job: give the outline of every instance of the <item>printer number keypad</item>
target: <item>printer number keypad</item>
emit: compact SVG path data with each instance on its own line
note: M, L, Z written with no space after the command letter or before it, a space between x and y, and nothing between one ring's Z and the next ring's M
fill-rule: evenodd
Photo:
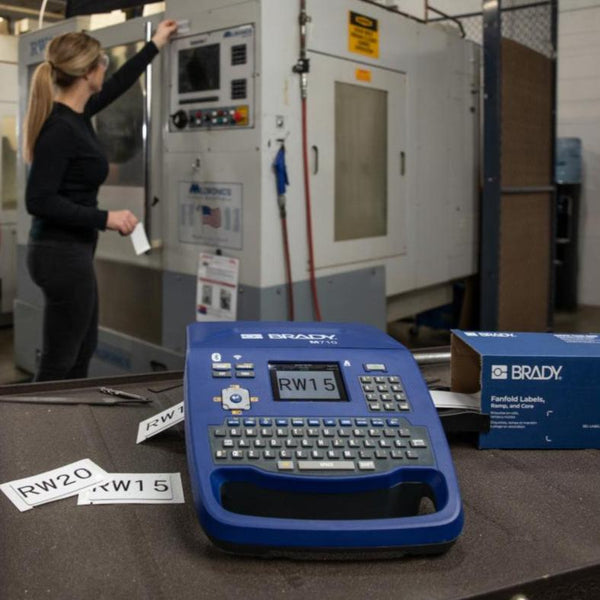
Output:
M243 463L276 472L291 472L307 474L341 474L345 472L368 473L388 471L399 466L433 465L433 457L426 428L410 426L405 420L396 418L274 419L227 419L222 425L210 427L210 441L214 463L227 465Z
M362 391L370 411L375 412L394 412L396 411L405 412L410 410L410 406L401 380L399 376L387 375L361 375L359 379Z

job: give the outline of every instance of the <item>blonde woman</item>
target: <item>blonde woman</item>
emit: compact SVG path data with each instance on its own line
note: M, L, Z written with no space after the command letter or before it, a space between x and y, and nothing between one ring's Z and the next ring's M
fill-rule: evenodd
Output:
M90 361L97 344L98 300L93 261L98 232L107 229L129 236L137 223L137 217L128 210L106 211L97 207L97 191L108 175L108 162L91 124L91 117L124 93L134 83L176 30L175 21L164 21L158 25L152 40L104 83L108 59L97 40L82 32L64 34L51 40L46 49L46 60L38 66L33 76L25 125L24 152L26 160L31 163L26 192L26 209L33 216L29 239L27 262L32 279L42 290L44 297L43 348L36 381L86 377Z

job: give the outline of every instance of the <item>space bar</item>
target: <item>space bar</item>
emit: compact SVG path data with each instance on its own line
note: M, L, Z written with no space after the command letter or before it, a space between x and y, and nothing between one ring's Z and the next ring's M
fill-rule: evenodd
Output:
M297 462L298 470L354 470L355 468L354 462L350 461L321 461L301 460Z

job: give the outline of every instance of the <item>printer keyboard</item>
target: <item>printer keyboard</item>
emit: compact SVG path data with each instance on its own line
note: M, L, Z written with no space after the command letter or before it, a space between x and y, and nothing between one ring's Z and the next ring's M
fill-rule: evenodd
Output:
M433 466L433 457L426 427L413 427L403 418L341 418L315 418L307 417L297 418L257 417L253 418L227 418L221 426L209 426L209 436L214 464L253 466L270 472L315 475L371 474L391 470L401 466Z

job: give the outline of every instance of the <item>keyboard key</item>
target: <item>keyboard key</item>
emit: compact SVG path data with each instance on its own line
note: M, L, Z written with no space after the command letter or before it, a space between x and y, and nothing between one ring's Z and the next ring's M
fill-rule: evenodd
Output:
M410 441L410 446L414 448L425 448L427 447L426 442L422 439L414 439Z
M294 469L294 465L293 461L285 460L281 460L277 462L277 466L278 470L283 471L293 471Z
M225 450L217 450L215 453L215 458L220 460L228 458L227 457L227 451Z
M366 470L375 470L375 463L371 460L367 461L363 460L358 462L358 466L359 470L365 471Z
M343 470L344 471L354 471L355 467L353 461L343 461L339 460L331 461L316 461L313 460L309 461L298 461L298 466L299 470L335 471Z

